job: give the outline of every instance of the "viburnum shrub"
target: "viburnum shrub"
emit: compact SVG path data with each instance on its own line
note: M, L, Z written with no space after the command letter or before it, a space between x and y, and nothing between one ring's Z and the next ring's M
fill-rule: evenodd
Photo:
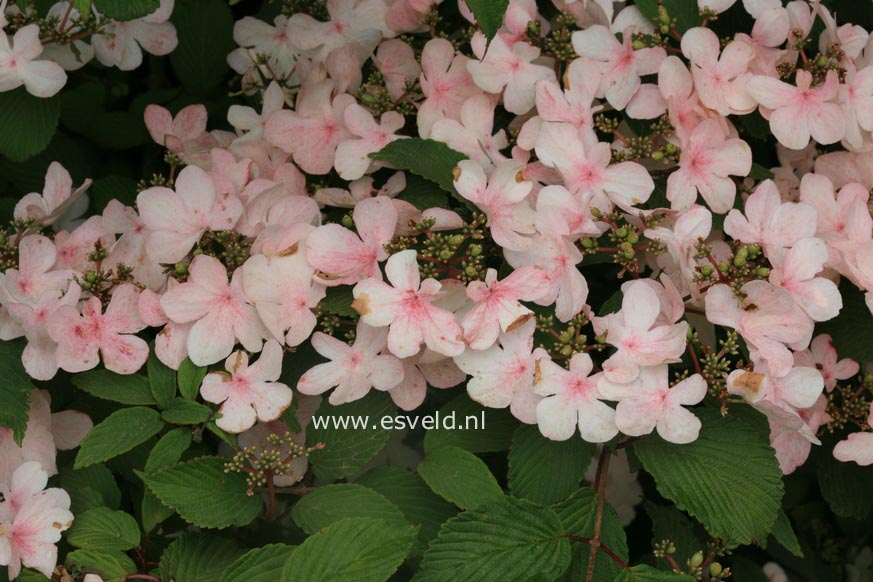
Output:
M660 582L873 580L873 376L873 279L873 1L864 0L254 0L1 0L0 9L0 545L0 579L55 582L508 581Z

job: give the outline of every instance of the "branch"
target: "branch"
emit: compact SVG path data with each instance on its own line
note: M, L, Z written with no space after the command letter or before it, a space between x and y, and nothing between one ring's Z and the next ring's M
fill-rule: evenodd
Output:
M589 557L586 579L586 582L593 582L594 570L598 549L603 548L600 538L602 526L602 521L605 502L605 492L609 466L611 456L608 448L604 446L599 456L595 482L595 490L598 496L598 502L595 520L593 537L590 541L591 549Z
M601 542L598 546L598 549L606 554L610 557L623 569L627 569L629 566L613 551ZM592 544L592 538L581 536L569 535L568 538L572 541L576 541L588 544Z

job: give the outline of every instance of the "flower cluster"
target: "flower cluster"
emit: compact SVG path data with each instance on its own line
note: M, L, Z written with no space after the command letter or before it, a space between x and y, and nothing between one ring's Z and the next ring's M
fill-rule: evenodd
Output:
M203 400L220 406L217 427L228 433L300 451L279 419L296 398L323 394L337 406L383 390L405 411L422 406L430 390L465 385L468 396L485 407L504 408L551 439L607 443L656 433L673 444L693 443L702 429L694 408L709 399L726 412L747 404L766 415L780 467L788 474L804 463L825 430L845 437L832 452L839 461L873 464L873 397L856 361L839 357L831 337L815 327L837 317L844 307L843 286L859 288L873 311L873 220L869 209L873 142L873 36L859 26L840 22L818 1L743 0L754 27L726 36L713 26L734 1L700 0L701 21L682 31L663 5L656 16L606 0L555 0L560 17L532 0L512 0L495 35L444 27L435 0L328 0L322 12L281 14L269 23L247 15L233 29L238 48L227 57L243 93L260 105L232 105L225 116L232 130L209 129L206 106L190 105L173 114L159 104L146 107L144 121L154 142L165 150L166 172L143 184L132 207L112 200L100 214L84 217L87 182L77 188L62 165L51 164L42 190L20 200L0 246L0 339L26 338L23 367L38 382L103 366L116 374L134 374L147 363L152 338L157 359L175 371L186 361L210 369L199 388ZM0 91L23 85L37 97L56 94L70 71L92 58L125 70L139 66L143 51L160 55L173 50L172 0L162 0L159 11L138 20L117 23L59 2L40 23L32 13L6 7L0 39ZM32 566L49 575L55 555L47 549L71 519L63 492L44 488L56 450L47 435L56 428L43 412L32 414L23 450L0 440L0 564ZM283 360L299 358L303 346L319 354L294 385L282 381ZM747 136L754 127L775 137L777 159L756 158ZM472 26L476 19L461 0L459 10ZM39 547L15 533L37 532ZM58 448L78 443L68 432Z

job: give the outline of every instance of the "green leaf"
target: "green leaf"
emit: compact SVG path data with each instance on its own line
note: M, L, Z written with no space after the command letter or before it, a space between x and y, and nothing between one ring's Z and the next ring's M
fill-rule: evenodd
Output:
M177 381L180 394L185 398L189 400L195 400L199 393L200 387L205 376L208 371L206 367L197 367L188 357L180 364L177 376Z
M342 286L338 287L328 287L326 295L320 304L321 308L325 311L329 313L346 317L353 317L357 316L357 312L351 307L353 301L353 297L351 287L347 286Z
M232 35L234 20L227 3L221 0L190 0L186 2L177 2L171 20L176 27L179 42L177 48L170 54L170 62L175 73L186 90L197 95L207 93L219 86L230 71L226 61L226 55L236 47Z
M102 462L127 452L146 441L161 431L164 426L159 413L153 409L142 407L123 408L113 413L89 432L83 440L74 465L76 469Z
M75 470L71 467L61 467L60 472L60 485L71 496L71 511L76 515L96 507L107 507L111 509L119 509L121 502L121 491L111 471L105 465L93 465L86 468Z
M0 154L15 162L22 162L44 150L49 144L57 129L60 116L60 99L57 95L50 98L40 98L30 95L24 87L0 93Z
M192 433L190 429L182 427L171 430L163 435L154 446L150 452L144 468L145 473L151 473L161 468L178 462L183 454L190 446L192 442Z
M151 392L155 400L161 408L166 408L174 398L176 393L176 373L158 359L153 350L147 361L147 369Z
M775 176L775 174L767 168L756 163L753 163L751 169L749 176L756 180L762 180L773 179Z
M271 544L250 550L227 568L221 575L219 582L274 582L280 579L284 564L296 547L282 544Z
M552 506L567 534L591 538L594 532L598 499L593 489L584 487L565 500ZM620 520L611 506L605 504L601 524L601 539L604 545L626 562L628 558L628 548L624 530ZM572 544L572 558L570 567L561 579L570 582L585 579L590 555L590 545L575 540ZM594 580L613 580L621 570L618 566L606 553L600 552L595 560Z
M554 580L568 568L571 559L570 546L561 521L553 510L535 505L529 501L506 497L461 514L445 523L425 554L415 581L474 580L478 582L516 580Z
M138 546L140 542L140 534L139 527L135 519L128 513L121 511L116 511L103 507L98 507L77 515L72 526L65 536L70 544L81 549L98 550L128 550Z
M830 334L834 345L841 357L848 357L864 362L873 360L873 342L869 341L870 330L873 329L873 317L866 305L864 292L859 289L846 278L842 278L839 289L843 302L843 307L838 316L831 320L818 324L816 332Z
M409 174L405 177L407 182L406 187L401 193L396 196L396 199L403 200L412 204L419 210L425 210L436 207L441 208L449 206L449 197L447 192L434 182L413 174Z
M242 555L242 551L230 540L212 535L197 532L188 534L176 540L168 546L161 557L160 564L160 578L165 581L184 582L214 582L219 579L223 572Z
M129 557L119 551L80 550L67 553L65 564L70 568L75 568L84 573L92 573L100 575L105 582L120 582L126 580L126 576L137 572L137 566Z
M125 205L134 206L137 194L137 184L131 177L116 174L112 174L101 178L95 179L88 191L88 195L90 199L90 209L96 213L101 213L111 200L117 200ZM79 377L78 373L74 378Z
M360 477L356 482L381 494L399 508L405 517L411 524L420 526L418 547L422 551L437 534L442 523L457 514L456 507L435 494L418 475L399 467L383 465L372 469Z
M193 425L205 422L212 416L212 409L205 405L182 398L175 398L166 404L166 406L161 415L163 420L171 424L184 425Z
M493 38L503 23L503 18L509 4L509 0L467 0L467 5L476 18L477 23L485 35L489 40Z
M149 141L149 136L142 116L128 111L110 111L98 115L94 123L89 126L85 135L93 142L103 148L115 150L126 150L141 146Z
M603 303L598 311L598 316L603 317L609 314L617 312L621 309L623 300L623 294L621 290L619 290L614 293Z
M382 495L362 485L351 483L343 483L320 487L304 496L295 504L291 515L295 523L308 534L312 534L342 519L355 517L383 519L392 527L401 528L409 524L400 509Z
M73 5L80 13L85 14L89 14L91 11L92 0L72 0Z
M546 439L535 425L523 425L516 429L508 459L509 464L508 479L509 492L518 497L522 497L544 505L549 505L565 498L578 489L596 448L594 444L586 442L575 434L569 440L560 442Z
M697 0L663 0L663 5L667 10L670 17L677 19L676 28L679 33L684 34L688 29L701 25L702 19L699 14L699 10ZM635 4L643 14L649 19L657 21L659 0L636 0Z
M728 545L746 544L766 539L777 517L783 492L782 474L766 433L757 428L747 416L735 414L722 417L718 410L703 408L695 411L703 423L699 438L691 444L675 445L654 437L642 440L634 446L634 451L647 471L654 477L660 493L700 521L713 536L723 538Z
M248 524L257 517L261 510L262 502L260 497L247 495L248 486L245 479L240 473L224 473L225 460L217 457L201 457L190 461L170 466L151 474L140 473L140 477L162 503L174 509L185 521L203 528L222 528L234 525L240 526Z
M440 447L428 453L418 466L418 473L433 491L445 499L464 509L470 509L489 501L503 497L503 491L485 463L474 454L461 448L449 445Z
M683 574L679 574L669 571L659 570L648 565L642 564L626 569L622 570L620 575L615 578L615 582L694 582L696 578Z
M6 427L12 430L15 442L21 446L27 426L29 415L31 388L31 382L24 368L21 360L23 345L19 340L15 342L0 342L0 388L0 426Z
M137 19L148 15L155 11L160 7L160 0L93 0L96 7L99 12L110 19L120 21L127 21Z
M453 185L453 171L459 162L468 158L463 154L451 149L446 144L429 139L412 138L394 141L378 152L371 154L371 157L377 160L387 161L399 168L410 172L435 183L445 191L451 194L469 208L473 210L473 206L456 191Z
M144 406L155 405L156 401L152 395L148 380L144 377L136 374L126 375L117 374L104 369L96 369L72 376L72 383L78 388L98 398L133 406Z
M173 509L163 504L150 490L146 489L141 504L141 519L144 532L150 532L161 523L176 513Z
M453 445L475 453L504 451L510 448L514 432L520 424L507 409L485 408L475 402L464 392L447 403L438 410L437 427L426 432L424 443L425 452L444 445ZM465 426L470 427L464 430L460 428Z
M773 526L772 535L775 540L787 550L799 558L803 558L803 552L799 542L791 524L791 522L785 511L780 509L775 522Z
M410 526L401 528L393 527L384 521L370 518L352 518L339 521L306 539L293 553L284 566L281 582L333 582L343 580L362 582L382 582L389 579L406 557L416 537L417 527Z
M325 448L313 452L309 458L315 477L326 480L335 480L355 474L382 449L390 437L390 431L378 426L379 419L383 416L393 414L396 410L388 394L372 391L367 396L354 402L334 407L326 400L320 405L307 429L307 446L313 446L317 443L323 443ZM365 418L369 425L365 428L345 427L335 427L332 420L349 421L358 417ZM315 423L322 422L320 426Z
M862 467L852 462L841 462L835 459L831 453L834 443L833 438L825 442L816 458L818 482L823 497L830 507L838 516L859 519L866 519L873 509L873 497L869 493L873 488L873 466Z

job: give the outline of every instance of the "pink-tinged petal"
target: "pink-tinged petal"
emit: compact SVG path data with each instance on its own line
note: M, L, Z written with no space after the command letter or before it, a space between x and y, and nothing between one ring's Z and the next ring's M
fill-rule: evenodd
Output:
M363 200L356 205L353 215L355 225L362 240L376 250L379 260L387 259L387 254L382 247L393 239L397 224L397 211L392 203L392 199L384 196L379 196Z
M746 90L758 103L769 109L777 109L784 108L790 104L797 94L797 88L793 86L768 76L757 75L750 79L747 84Z
M278 342L270 340L265 343L257 362L249 367L259 381L274 382L278 380L282 371L283 350Z
M387 278L396 289L403 291L418 291L421 282L417 260L417 252L414 250L405 250L391 256L388 260L385 266L385 270Z
M59 450L71 450L77 447L82 440L93 427L93 423L88 415L78 411L72 410L66 410L52 414L51 425L52 433L55 445Z
M404 380L404 365L398 358L390 355L382 355L374 357L369 367L370 379L374 388L381 390L392 390Z
M306 258L317 271L330 276L322 278L325 285L352 284L360 278L379 276L377 259L374 249L366 247L353 232L339 225L329 223L314 230L306 239Z
M427 388L427 384L423 375L414 364L403 366L404 375L402 381L388 392L395 404L403 410L408 411L416 409L423 403L426 396Z
M387 326L399 315L401 307L402 293L376 279L367 279L358 283L353 289L354 300L353 307L361 316L362 320L369 325L379 327Z
M687 31L682 35L681 48L684 56L700 67L705 67L714 66L718 60L720 49L720 43L716 34L711 29L700 27L696 27Z
M269 422L278 419L286 409L290 406L293 396L292 390L282 383L274 382L259 382L252 385L252 404L257 414L258 419L263 422Z
M194 104L186 107L179 111L172 123L173 134L183 141L193 140L199 137L206 132L208 115L205 106L198 104Z
M338 385L347 373L342 363L335 362L326 362L328 363L319 364L311 368L299 378L297 389L300 393L308 395L315 395L323 393Z
M616 424L620 431L626 435L631 436L641 436L649 434L654 430L659 421L659 416L653 402L645 398L630 398L620 400L616 408Z
M835 445L833 452L834 457L838 460L844 462L854 462L862 466L867 466L873 464L873 432L857 432L849 435L845 440L841 441Z
M581 56L603 61L609 60L615 52L619 50L621 46L613 33L607 27L600 25L595 25L583 30L575 32L572 36L572 42L574 50Z
M149 104L144 111L144 118L145 124L154 142L160 145L165 145L165 138L167 134L171 132L173 119L171 114L166 108L153 104Z
M18 67L19 73L28 92L37 97L44 98L52 97L60 91L66 83L67 79L66 73L62 67L54 62L45 60L31 62Z
M827 145L839 142L844 137L846 128L845 118L842 111L839 106L833 103L825 103L808 112L808 121L810 134L819 144Z
M687 444L695 441L698 437L702 424L698 417L691 412L683 408L679 407L666 413L659 418L657 424L657 432L664 440L676 444Z
M537 423L542 434L547 438L557 441L565 441L572 437L577 428L578 416L576 409L570 406L560 397L549 397L539 401L536 406Z
M159 332L155 340L155 352L159 360L173 370L178 370L180 365L187 357L187 339L191 324L178 324L170 322Z
M206 366L217 362L228 356L231 352L235 343L232 316L223 311L211 311L196 322L190 330L187 343L189 356L192 362L199 366Z
M649 198L654 189L654 183L648 171L642 166L634 162L624 162L610 166L604 170L604 182L603 189L607 191L612 201L624 209L629 210L634 206L646 202Z
M228 397L230 393L230 375L223 372L208 373L204 378L200 387L199 392L202 398L207 402L219 404L224 402Z

